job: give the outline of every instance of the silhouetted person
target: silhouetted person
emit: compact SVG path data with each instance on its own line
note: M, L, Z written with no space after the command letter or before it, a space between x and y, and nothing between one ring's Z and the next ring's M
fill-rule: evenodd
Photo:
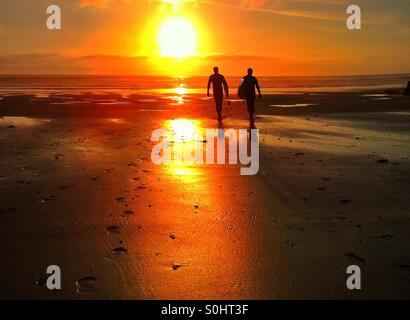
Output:
M261 98L262 97L260 88L258 82L257 77L256 79L253 75L253 69L249 68L247 72L249 72L248 73L242 80L239 90L240 94L239 94L242 99L243 97L246 101L250 119L251 122L254 122L255 104L256 97L255 88L257 89L259 94L259 98Z
M229 92L228 85L223 75L219 74L219 69L218 67L214 67L214 74L209 77L209 79L207 89L207 95L209 98L210 94L210 86L212 82L213 90L213 94L216 106L216 108L218 116L218 120L221 121L222 119L222 112L223 96L224 90L226 94L226 98L229 99ZM229 105L229 101L228 99L228 103Z
M404 92L404 96L410 96L410 81L408 81L407 87Z

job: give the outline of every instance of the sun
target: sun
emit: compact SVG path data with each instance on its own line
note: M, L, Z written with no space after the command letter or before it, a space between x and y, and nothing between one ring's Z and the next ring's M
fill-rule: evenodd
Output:
M158 38L158 43L160 51L160 55L163 57L168 57L182 59L196 54L197 46L197 33L195 28L191 22L188 19L179 17L174 17L166 20L159 29Z

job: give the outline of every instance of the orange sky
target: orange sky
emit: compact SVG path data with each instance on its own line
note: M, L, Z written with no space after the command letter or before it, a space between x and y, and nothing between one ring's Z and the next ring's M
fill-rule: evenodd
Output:
M219 65L225 74L240 75L251 65L259 75L310 75L404 73L410 72L410 23L408 17L410 13L410 0L364 0L354 2L361 5L363 13L363 30L350 32L345 25L347 7L352 1L336 0L183 0L61 0L52 2L61 6L63 29L58 31L47 30L45 23L47 16L45 12L50 2L46 0L15 0L0 2L0 73L88 73L111 74L149 74L204 75L209 73L214 65ZM158 35L164 22L174 17L190 22L197 38L194 56L186 59L159 57L162 49L158 39ZM183 38L189 38L190 33L176 32Z

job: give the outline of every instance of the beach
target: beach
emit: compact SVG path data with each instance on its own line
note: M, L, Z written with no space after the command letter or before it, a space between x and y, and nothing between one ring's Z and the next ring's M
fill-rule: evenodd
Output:
M0 252L2 259L0 266L1 299L49 299L383 299L410 298L410 256L408 250L410 238L410 125L409 97L403 97L399 88L357 91L272 92L257 101L255 126L260 132L260 170L256 176L239 175L240 165L154 165L151 160L151 132L179 119L191 121L202 128L218 128L213 102L202 94L179 88L175 91L136 93L81 91L45 94L14 92L0 93ZM224 105L223 128L250 128L245 103L232 95L231 106ZM50 265L60 265L62 276L62 290L50 291L45 287L46 269ZM346 288L346 268L350 265L361 266L363 290L351 291Z

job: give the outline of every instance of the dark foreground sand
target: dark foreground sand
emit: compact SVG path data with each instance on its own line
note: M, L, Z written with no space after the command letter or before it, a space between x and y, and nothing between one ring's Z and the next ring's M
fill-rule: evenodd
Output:
M150 96L132 95L128 99L112 93L72 95L66 94L43 97L24 95L1 96L0 104L0 298L81 299L260 299L283 298L410 298L410 124L410 100L390 91L387 96L345 93L268 96L259 103L256 127L261 131L261 167L258 176L239 176L239 166L154 166L151 161L151 132L175 118L194 119L202 128L217 127L211 102L199 96ZM242 102L236 101L225 112L224 128L248 128L246 111ZM62 291L48 291L44 283L46 266L58 264L62 271ZM346 290L346 267L357 263L362 269L362 291ZM269 105L301 104L315 104L307 107L273 107Z

